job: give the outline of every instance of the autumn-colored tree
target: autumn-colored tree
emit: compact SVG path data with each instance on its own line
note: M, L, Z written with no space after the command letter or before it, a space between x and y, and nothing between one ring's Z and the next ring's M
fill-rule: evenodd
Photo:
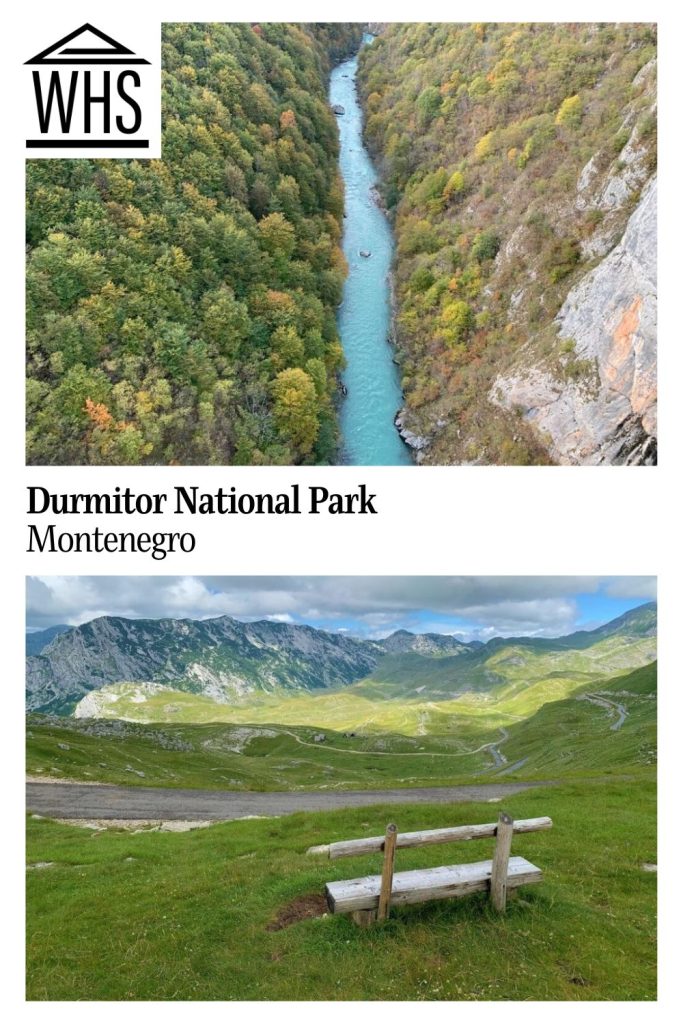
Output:
M302 369L294 368L284 370L278 374L273 384L274 406L274 419L279 432L299 456L308 456L312 450L318 433L319 426L317 412L318 408L315 384L312 378Z
M560 126L571 128L576 128L580 125L583 114L583 101L579 95L574 95L564 99L561 104L555 119L555 123Z
M304 342L292 325L282 325L275 330L271 338L271 346L273 365L279 369L301 365L304 359L305 351Z
M450 176L443 190L443 194L445 199L450 202L454 197L463 192L465 185L464 175L461 171L456 170Z
M94 427L104 430L110 428L114 422L111 414L107 408L103 403L95 403L88 396L85 403L85 410Z
M457 344L465 341L474 324L474 314L468 303L463 300L456 300L445 305L440 316L440 323L443 329L443 336L449 344Z

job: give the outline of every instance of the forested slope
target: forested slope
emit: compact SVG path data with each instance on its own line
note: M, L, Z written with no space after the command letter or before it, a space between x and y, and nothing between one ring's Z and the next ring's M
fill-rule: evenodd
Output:
M422 25L381 25L379 38L361 54L359 80L367 116L366 138L383 174L385 200L396 232L397 342L405 395L403 427L418 438L419 460L434 463L651 462L655 451L655 329L656 207L653 178L656 158L656 46L654 26L566 24Z
M334 320L346 267L339 246L343 198L337 167L337 131L325 97L329 65L359 45L360 25L165 25L163 39L163 161L40 160L27 162L27 223L28 461L40 464L293 463L331 461L336 446L336 420L332 400L342 356Z

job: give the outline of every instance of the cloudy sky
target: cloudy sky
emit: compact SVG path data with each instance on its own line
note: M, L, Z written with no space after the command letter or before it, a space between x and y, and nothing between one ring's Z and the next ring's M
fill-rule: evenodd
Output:
M242 620L265 618L372 637L383 637L396 629L453 634L465 639L488 639L496 635L560 636L578 629L591 629L656 596L656 585L653 577L329 577L94 576L47 576L27 578L27 629L34 630L58 624L77 625L104 614L138 618L187 617L203 619L226 614Z

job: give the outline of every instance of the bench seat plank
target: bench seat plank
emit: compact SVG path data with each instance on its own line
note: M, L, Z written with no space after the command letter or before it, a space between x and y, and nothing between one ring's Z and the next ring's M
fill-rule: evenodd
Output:
M412 904L432 900L459 897L488 889L491 876L492 860L414 870L396 873L393 878L391 905ZM381 881L381 875L373 875L354 879L328 883L326 887L326 898L331 913L348 913L360 910L371 910L378 906ZM542 871L522 857L511 857L508 864L507 886L513 888L522 885L536 883L542 881Z

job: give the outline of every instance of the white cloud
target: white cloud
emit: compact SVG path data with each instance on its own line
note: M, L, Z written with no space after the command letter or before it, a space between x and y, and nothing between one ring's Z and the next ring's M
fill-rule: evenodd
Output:
M613 597L629 599L657 600L657 581L655 577L613 577L605 587L605 593Z
M27 625L34 629L60 623L76 625L105 614L137 618L144 617L209 618L225 614L244 619L266 618L283 622L303 621L374 637L385 636L398 628L455 633L470 639L488 639L494 635L558 636L576 629L578 614L577 594L588 594L642 601L655 597L656 581L649 577L446 577L305 577L93 576L89 577L45 576L29 578L27 585Z

